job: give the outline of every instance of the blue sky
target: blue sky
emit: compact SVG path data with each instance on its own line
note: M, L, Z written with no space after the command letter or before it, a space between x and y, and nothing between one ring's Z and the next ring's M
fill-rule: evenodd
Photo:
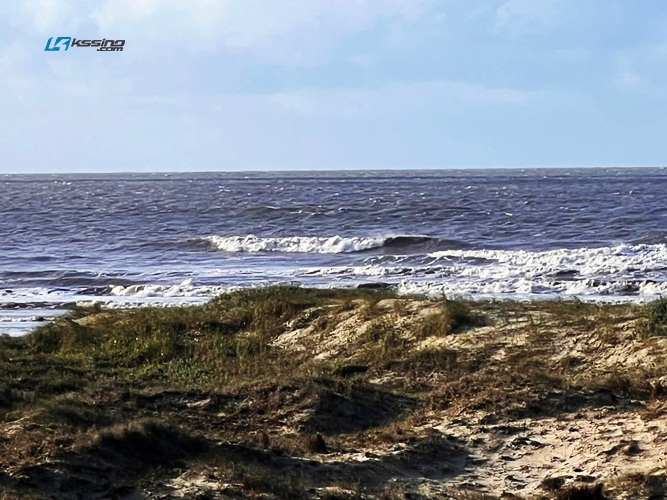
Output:
M260 0L9 0L0 4L0 172L58 172L495 167L665 165L667 118L667 3L660 0L441 0ZM126 39L123 53L103 53L81 48L45 53L45 43L50 36Z

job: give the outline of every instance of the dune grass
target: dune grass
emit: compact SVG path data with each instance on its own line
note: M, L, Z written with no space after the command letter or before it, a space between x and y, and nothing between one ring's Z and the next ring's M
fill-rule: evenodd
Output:
M187 470L207 471L221 481L236 482L239 496L273 492L279 497L312 498L303 491L342 485L360 495L393 497L395 488L379 475L367 485L349 485L345 477L332 470L323 475L295 472L304 457L361 447L367 442L410 443L425 439L414 432L433 412L485 412L499 418L519 418L557 414L599 404L602 390L614 396L605 403L630 399L651 400L651 381L663 374L666 364L657 362L649 368L599 369L583 350L561 354L564 331L599 349L616 348L629 340L646 343L667 333L667 301L663 299L644 306L588 304L576 301L553 301L528 303L400 298L385 290L326 290L291 287L268 287L224 294L200 306L114 310L78 308L22 338L0 338L0 426L20 425L21 431L0 440L0 490L38 497L52 488L68 492L63 474L75 475L83 486L73 486L72 498L92 485L112 491L111 483L121 487L114 495L136 491L140 484L152 489ZM331 355L321 348L347 319L354 319L349 335ZM295 331L307 332L295 349L276 346L276 339ZM76 469L84 463L98 471L111 470L106 486ZM57 473L45 465L54 460L62 465ZM565 498L566 490L552 493ZM327 498L324 489L316 497Z
M645 330L648 335L656 335L663 336L667 335L667 296L649 303L644 308L644 315L645 319L644 326Z

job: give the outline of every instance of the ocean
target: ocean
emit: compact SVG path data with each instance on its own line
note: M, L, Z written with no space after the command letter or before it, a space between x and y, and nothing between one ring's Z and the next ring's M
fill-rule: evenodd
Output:
M198 303L226 290L277 283L324 287L369 285L390 286L402 293L424 293L432 296L527 299L565 297L604 301L645 301L667 294L667 169L661 168L611 169L566 169L314 172L51 175L3 175L0 183L0 333L21 334L73 304L99 303L109 307Z

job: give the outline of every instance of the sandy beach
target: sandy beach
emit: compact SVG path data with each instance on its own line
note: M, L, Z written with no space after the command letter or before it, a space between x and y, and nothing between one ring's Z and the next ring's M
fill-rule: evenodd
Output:
M6 498L233 498L661 498L665 492L667 421L667 385L662 379L667 358L663 301L649 306L588 304L575 301L511 302L468 302L398 297L389 291L319 290L277 287L225 294L202 306L128 310L78 309L25 337L0 339L0 448L0 485Z

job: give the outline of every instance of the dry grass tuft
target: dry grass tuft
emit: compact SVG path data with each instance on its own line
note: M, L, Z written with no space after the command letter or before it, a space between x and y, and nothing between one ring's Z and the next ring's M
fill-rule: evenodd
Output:
M607 498L604 494L602 484L598 484L594 485L576 485L568 487L558 493L557 498L559 500L604 500Z
M328 453L328 448L323 436L319 432L314 435L309 435L304 438L303 442L303 446L304 450L308 453L324 454Z
M418 327L416 333L417 338L439 337L460 331L468 327L483 326L488 322L485 317L472 313L469 306L465 302L456 300L445 300L440 306L438 311L432 314L426 316Z

